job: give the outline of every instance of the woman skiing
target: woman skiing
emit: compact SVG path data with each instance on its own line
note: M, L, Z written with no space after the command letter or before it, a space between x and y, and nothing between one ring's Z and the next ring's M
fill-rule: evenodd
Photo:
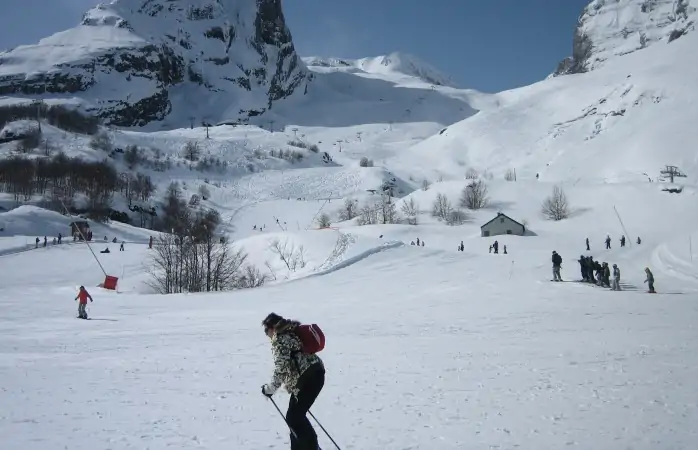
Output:
M325 370L322 360L315 354L310 354L302 352L302 342L295 332L300 322L286 319L272 312L266 317L262 323L265 333L271 340L272 352L274 360L274 371L271 383L262 386L262 393L270 398L282 384L291 395L286 416L287 423L291 430L291 450L316 450L318 446L317 435L314 430L306 415L324 386Z

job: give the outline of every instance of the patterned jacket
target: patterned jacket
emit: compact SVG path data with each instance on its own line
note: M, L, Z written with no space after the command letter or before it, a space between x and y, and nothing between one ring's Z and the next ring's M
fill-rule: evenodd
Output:
M294 331L301 324L298 322L284 319L275 326L274 333L271 340L274 363L274 372L271 384L277 389L283 384L288 392L296 397L299 393L298 384L299 378L307 369L316 364L320 364L324 367L322 360L315 354L306 354L302 352L302 347L301 342Z

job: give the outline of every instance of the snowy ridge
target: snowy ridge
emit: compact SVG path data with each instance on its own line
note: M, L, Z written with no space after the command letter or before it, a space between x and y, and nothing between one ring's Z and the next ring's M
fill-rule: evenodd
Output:
M346 71L359 70L371 74L375 74L389 77L414 77L432 85L458 88L457 84L449 76L445 75L429 64L412 55L399 52L394 52L388 55L355 59L328 58L316 57L304 57L303 61L312 69L327 68Z
M602 66L605 61L656 45L669 43L695 30L695 21L698 16L696 0L592 0L581 16L575 33L572 56L562 61L555 72L555 75L586 72Z

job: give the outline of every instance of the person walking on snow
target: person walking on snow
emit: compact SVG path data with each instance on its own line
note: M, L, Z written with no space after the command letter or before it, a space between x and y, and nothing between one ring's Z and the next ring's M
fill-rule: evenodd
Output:
M648 283L648 289L649 287L648 293L656 293L655 289L654 288L654 278L652 273L648 267L646 267L645 270L646 274L646 278L645 283Z
M123 251L124 251L124 247L125 241L122 241L121 245L120 243L120 249L118 250Z
M624 235L623 234L620 240L620 243L621 247L625 247L626 239Z
M619 291L621 290L620 285L620 271L617 265L618 264L613 264L613 279L612 290Z
M262 394L271 398L282 384L291 395L286 418L288 425L291 430L291 450L318 450L318 444L317 435L306 415L323 388L325 379L325 368L321 359L315 354L302 353L302 343L294 331L301 324L297 321L286 319L274 313L270 313L262 323L265 333L271 340L272 352L274 360L274 370L271 382L262 386Z
M78 294L75 299L76 301L79 300L79 304L78 311L79 315L78 317L82 319L88 319L86 311L87 300L89 299L91 303L93 300L90 294L86 290L84 286L80 286Z
M589 251L590 251L590 245L589 240L590 239L586 238L586 250Z
M561 277L560 272L562 260L561 256L555 251L552 252L553 275L553 281L563 281Z
M610 236L607 236L605 243L606 243L606 249L611 249L611 240Z

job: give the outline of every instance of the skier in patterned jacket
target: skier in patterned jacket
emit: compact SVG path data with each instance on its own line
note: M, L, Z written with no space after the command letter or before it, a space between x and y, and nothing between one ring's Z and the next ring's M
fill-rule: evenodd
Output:
M291 431L291 450L316 450L318 446L317 435L306 415L320 393L324 385L325 375L325 369L322 360L315 354L303 354L301 342L295 332L300 322L286 319L272 312L266 317L262 323L265 333L271 339L272 351L274 362L274 371L271 383L262 386L262 393L270 398L282 384L291 395L286 416L287 421Z

